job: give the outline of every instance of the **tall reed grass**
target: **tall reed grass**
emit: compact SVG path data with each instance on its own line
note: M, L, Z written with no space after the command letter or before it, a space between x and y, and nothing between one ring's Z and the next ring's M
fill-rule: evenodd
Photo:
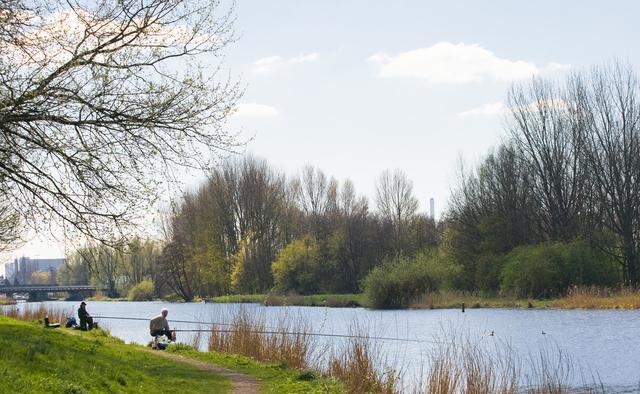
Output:
M593 287L574 287L570 288L565 296L556 300L550 301L550 306L560 308L569 309L573 308L578 309L640 309L640 290L626 287L620 288L611 288Z
M340 353L336 354L332 354L328 361L328 367L327 374L342 382L345 386L349 393L372 393L391 394L399 392L399 375L394 369L387 369L381 373L375 359L378 353L372 349L371 343L366 338L358 337L356 338L351 338L346 348Z
M242 307L232 318L229 326L212 325L208 345L208 350L240 354L252 357L260 361L280 362L285 364L289 367L297 369L304 369L308 367L311 356L311 339L308 324L303 321L292 321L285 318L280 319L275 327L268 327L264 315L253 317Z
M260 361L277 362L298 370L311 370L324 375L333 377L344 383L349 393L377 393L390 394L399 392L397 374L392 369L382 373L377 366L375 353L366 338L355 338L339 351L331 351L328 344L322 344L313 337L310 326L307 321L300 317L283 316L279 318L273 327L268 326L264 315L252 316L242 308L230 317L230 325L221 326L213 325L209 339L208 351L218 351L246 355Z
M536 356L531 356L525 360L518 359L508 344L497 342L493 348L466 340L462 336L458 336L440 344L429 357L429 366L424 381L419 383L417 392L432 394L518 394L522 393L533 394L605 393L604 388L593 379L589 380L582 375L577 375L579 371L575 368L571 359L558 348L545 348ZM583 383L577 385L569 385L575 377Z
M49 319L50 323L58 322L64 324L69 316L74 316L73 309L65 310L41 304L34 305L30 304L27 304L20 307L16 305L0 308L0 315L23 321L44 321L46 315Z

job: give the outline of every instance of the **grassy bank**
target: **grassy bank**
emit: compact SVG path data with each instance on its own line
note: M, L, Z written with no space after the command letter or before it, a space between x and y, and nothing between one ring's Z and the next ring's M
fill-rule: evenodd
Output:
M85 332L63 328L45 329L40 321L33 321L40 316L48 315L51 321L59 320L66 312L40 307L19 314L16 309L3 311L4 316L0 316L0 357L3 361L0 370L3 383L0 387L0 392L59 393L148 393L175 393L177 387L181 393L224 393L232 391L232 382L228 379L186 364L155 356L146 348L136 345L127 345L104 330ZM221 365L235 371L257 377L262 393L345 393L343 386L335 381L310 372L293 370L282 363L262 363L247 357L216 352L201 353L188 346L181 345L169 349L183 356ZM13 318L28 320L20 321Z
M547 299L529 299L495 296L486 296L475 293L454 291L443 291L427 294L419 297L410 304L410 308L422 309L461 308L462 304L467 308L545 308L568 309L640 309L640 290L627 288L616 289L592 287L576 287L571 289L562 297Z
M568 309L640 309L640 289L622 288L576 287L571 289L562 297L546 299L532 299L483 294L479 292L473 292L444 290L421 295L410 302L406 307L412 309L460 309L463 303L467 309L480 308L545 308ZM370 307L371 303L367 299L365 294L326 294L304 295L251 294L247 295L228 295L204 299L206 302L219 303L258 303L268 306L311 306L334 307ZM97 301L128 301L125 299L93 298ZM0 306L4 300L0 298Z
M258 303L269 306L311 306L334 307L353 307L366 306L365 298L363 294L325 294L303 295L287 295L265 294L254 294L250 295L229 295L210 298L206 299L206 302L219 303Z
M68 335L57 329L47 329L38 324L18 321L0 315L0 357L2 361L2 384L0 388L1 392L48 393L148 393L174 393L177 386L183 393L226 393L231 391L231 382L227 379L185 364L154 356L136 346L126 345L102 331L82 332L81 336Z

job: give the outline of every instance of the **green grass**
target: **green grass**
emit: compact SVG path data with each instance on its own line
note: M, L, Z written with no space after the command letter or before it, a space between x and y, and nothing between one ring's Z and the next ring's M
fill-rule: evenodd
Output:
M0 316L0 393L66 393L70 394L91 393L175 393L178 386L181 393L225 393L231 390L232 385L230 380L186 364L154 356L138 346L126 345L119 340L110 336L104 331L81 332L82 336L75 336L61 331L65 329L46 329L35 323L21 322Z
M193 358L214 363L232 370L249 375L254 376L259 380L262 394L277 394L281 393L296 394L333 394L345 393L344 387L335 380L321 376L317 373L312 371L298 371L290 369L285 365L276 363L268 363L258 362L248 357L232 354L217 352L200 352L187 349L183 350L175 350L176 353Z
M206 302L219 303L263 303L265 299L265 295L259 294L250 294L246 295L227 295L209 298L206 299Z
M270 306L308 306L349 307L366 306L364 294L329 294L299 295L251 294L249 295L228 295L210 298L206 299L207 302L222 303L258 303Z

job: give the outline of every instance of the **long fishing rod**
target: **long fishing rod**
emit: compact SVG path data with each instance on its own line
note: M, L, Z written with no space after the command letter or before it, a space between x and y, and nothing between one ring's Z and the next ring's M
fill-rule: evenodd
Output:
M303 335L327 337L351 338L364 339L383 340L404 342L431 343L444 344L444 342L392 337L383 337L360 335L334 334L309 332L295 332L262 330L244 330L242 331L253 333L272 334L295 335ZM171 323L183 323L209 325L232 326L234 324L226 323L221 323L211 322L211 323L195 321L175 320L171 319ZM127 317L100 316L94 316L93 319L110 319L123 320L146 321L150 319ZM213 329L176 329L170 331L183 332L212 332ZM215 329L218 332L235 332L232 330L225 330Z
M364 339L383 340L407 342L432 343L442 343L444 342L439 342L423 340L403 338L387 337L383 337L360 335L334 334L325 333L305 332L272 331L250 330L242 330L243 332L267 334L284 335L316 336L327 337L353 338ZM182 332L210 332L214 331L219 332L236 332L233 330L228 330L212 329L208 330L200 329L177 329L171 331Z
M195 321L177 320L171 319L171 322L180 323L196 324L203 325L213 325L228 326L232 326L232 324L228 323L207 322ZM123 320L146 321L148 322L151 319L143 318L125 317L103 316L94 316L93 319L108 319Z

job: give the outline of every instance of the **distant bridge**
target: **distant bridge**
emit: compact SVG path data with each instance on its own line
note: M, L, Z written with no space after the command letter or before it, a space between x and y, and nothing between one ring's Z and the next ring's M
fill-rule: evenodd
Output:
M61 286L54 284L49 285L30 285L8 286L0 286L0 294L28 293L29 297L29 301L38 301L47 300L47 293L54 293L65 292L69 293L69 299L78 300L94 295L95 292L99 290L106 290L105 288L90 286Z

